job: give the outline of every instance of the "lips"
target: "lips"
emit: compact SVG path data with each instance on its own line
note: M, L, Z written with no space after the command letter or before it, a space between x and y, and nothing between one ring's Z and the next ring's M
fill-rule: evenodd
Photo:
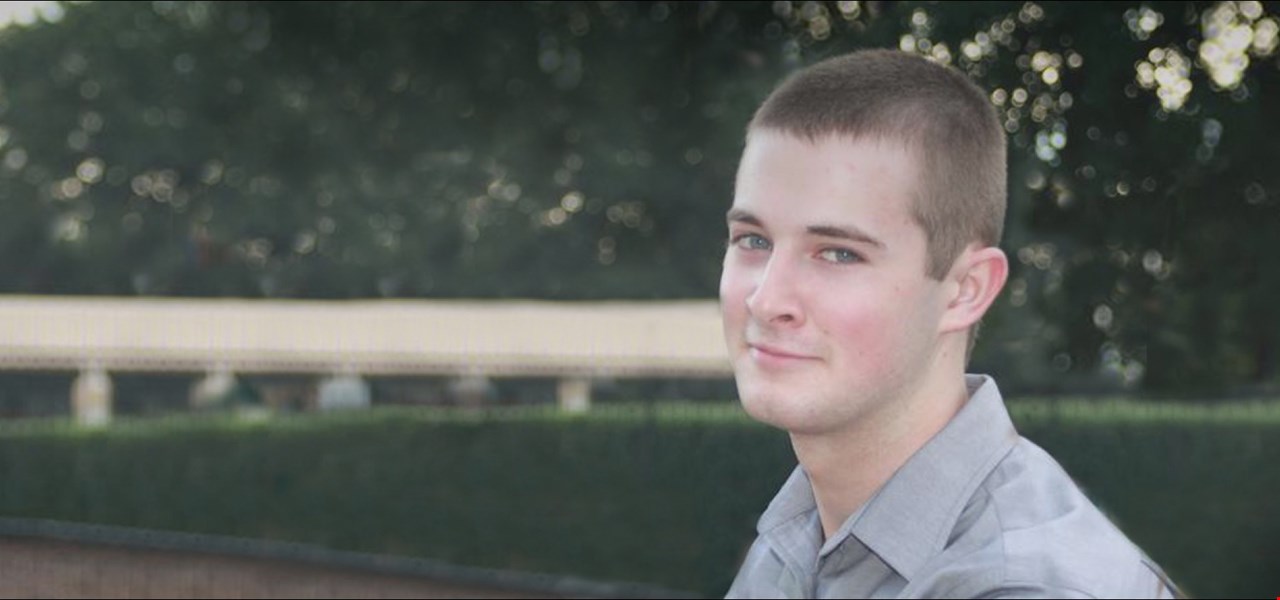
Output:
M772 345L755 343L749 343L748 347L754 354L758 354L762 357L773 359L792 360L815 360L815 356L793 351L780 347Z

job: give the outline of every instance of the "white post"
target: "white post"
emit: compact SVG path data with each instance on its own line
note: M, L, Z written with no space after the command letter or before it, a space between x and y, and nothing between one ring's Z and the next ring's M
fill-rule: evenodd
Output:
M484 406L494 391L492 382L484 374L477 372L473 372L459 376L450 385L450 392L454 400L461 406L472 408L478 408Z
M369 385L364 379L354 372L345 372L328 378L320 383L317 393L317 410L324 411L359 409L368 409L371 405L371 390Z
M77 423L84 426L102 426L111 421L113 387L110 378L102 368L95 365L82 370L72 385L72 409L74 418Z
M223 366L217 366L209 370L206 375L192 386L189 396L189 405L191 409L202 412L228 408L228 404L237 384L236 376L227 368Z
M559 407L566 412L575 413L581 413L589 410L591 403L590 393L591 389L591 381L586 378L567 378L559 380L557 388L557 396Z

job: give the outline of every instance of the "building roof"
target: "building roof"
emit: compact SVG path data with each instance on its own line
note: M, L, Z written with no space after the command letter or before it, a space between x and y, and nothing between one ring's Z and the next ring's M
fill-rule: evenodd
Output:
M218 370L265 373L464 374L508 376L729 377L732 373L724 345L718 305L712 300L649 302L568 302L469 300L389 300L331 301L21 296L0 296L0 370L76 370L94 366L110 371L191 372Z

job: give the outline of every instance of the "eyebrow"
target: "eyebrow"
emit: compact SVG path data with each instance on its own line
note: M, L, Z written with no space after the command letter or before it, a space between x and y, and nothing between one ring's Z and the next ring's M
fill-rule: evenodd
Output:
M855 227L847 226L823 225L811 225L805 228L809 234L826 237L846 240L852 242L867 244L883 250L887 247L883 242L861 230ZM738 222L763 228L763 222L750 212L736 208L731 208L726 215L727 222Z

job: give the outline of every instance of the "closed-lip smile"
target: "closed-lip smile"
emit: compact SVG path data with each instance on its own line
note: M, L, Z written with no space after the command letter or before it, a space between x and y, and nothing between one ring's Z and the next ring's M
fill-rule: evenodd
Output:
M817 357L791 352L778 347L765 344L752 343L748 343L749 349L771 358L792 359L814 359Z

